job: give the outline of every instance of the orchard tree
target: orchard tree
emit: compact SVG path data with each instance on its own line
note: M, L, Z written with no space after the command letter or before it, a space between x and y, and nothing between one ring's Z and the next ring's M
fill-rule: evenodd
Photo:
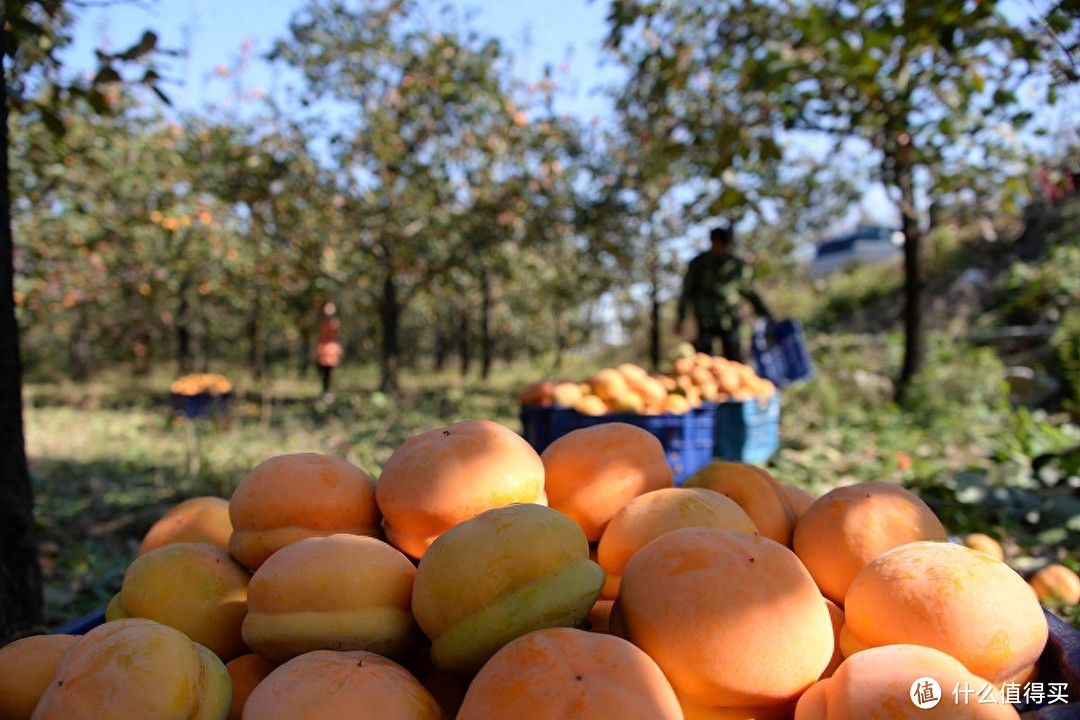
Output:
M402 313L434 277L447 269L461 235L453 232L454 207L463 178L462 164L475 152L499 153L508 141L507 133L515 124L514 110L505 91L503 51L498 43L470 31L454 29L445 19L440 26L420 14L417 3L406 0L371 0L355 8L339 0L313 0L290 21L291 38L277 42L270 57L287 62L300 70L310 87L314 102L327 99L347 108L330 148L348 197L344 210L353 226L351 259L364 265L345 271L355 277L374 272L381 331L381 387L388 392L397 392Z
M83 98L99 113L109 110L109 89L123 79L121 71L157 51L157 36L147 31L139 41L119 53L98 53L99 70L88 80L62 78L58 51L70 43L72 17L64 0L5 0L0 56L3 85L1 118L3 157L0 167L0 355L0 468L4 468L0 477L0 643L40 625L43 618L42 580L33 533L33 495L26 459L23 425L22 368L14 299L14 244L11 233L8 164L8 114L13 110L38 114L57 136L64 133L66 110L74 99ZM127 80L144 83L159 92L157 72L151 67L143 67Z
M181 128L143 110L106 116L94 115L83 105L67 119L63 136L56 138L36 116L18 116L12 122L16 131L10 145L13 226L20 243L16 266L25 352L38 359L58 354L42 342L67 336L69 366L74 379L84 379L98 362L134 362L136 366L147 366L153 349L163 344L157 330L170 297L167 285L174 250L165 246L177 231L191 226L194 213L186 219L175 210L177 189L191 184L176 149Z
M1001 3L851 0L837 2L749 0L689 0L677 3L610 0L608 46L631 73L620 103L648 150L655 171L669 171L679 182L704 178L720 184L716 208L727 209L742 205L757 166L782 163L786 142L824 143L826 155L857 139L874 160L874 179L884 184L900 211L905 239L904 363L896 388L901 401L922 369L925 355L924 300L926 278L921 256L925 226L920 222L919 197L944 195L978 180L1017 192L1024 166L1014 161L1020 153L1014 134L1032 118L1032 108L1055 102L1056 94L1050 75L1053 57L1061 57L1059 39L1075 40L1076 20L1054 5L1034 26L1004 15Z
M264 374L272 336L284 337L286 329L299 340L313 319L321 283L327 276L322 263L337 234L332 226L334 190L327 175L311 152L303 129L284 119L274 105L267 105L250 120L234 115L213 123L196 116L187 118L182 154L198 193L199 213L210 216L211 205L217 206L213 222L222 232L204 233L200 248L198 285L203 288L201 302L213 300L231 315L244 318L244 328L234 328L247 339L247 356L253 374L257 379Z

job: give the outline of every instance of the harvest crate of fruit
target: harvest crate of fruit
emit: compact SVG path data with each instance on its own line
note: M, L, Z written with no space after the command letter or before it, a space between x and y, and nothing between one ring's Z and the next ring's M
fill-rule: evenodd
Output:
M669 374L650 373L631 362L600 370L581 381L544 379L527 385L519 394L523 435L539 451L570 430L606 422L624 422L644 427L660 439L668 453L678 484L712 458L764 464L779 446L780 400L777 388L746 365L680 347Z
M660 440L674 475L675 485L681 485L688 476L712 459L714 438L715 404L706 403L680 414L664 413L653 415L630 413L609 413L601 416L584 414L574 409L555 406L525 405L521 406L521 419L524 437L538 452L542 452L555 440L574 430L611 422L627 423L647 430Z
M779 433L781 405L780 392L775 392L770 397L740 401L730 400L716 405L712 456L717 458L759 464L765 464L779 447L780 438Z
M174 411L192 419L211 415L220 416L227 412L229 402L233 394L232 383L222 375L214 373L191 373L178 378L170 384L170 401Z

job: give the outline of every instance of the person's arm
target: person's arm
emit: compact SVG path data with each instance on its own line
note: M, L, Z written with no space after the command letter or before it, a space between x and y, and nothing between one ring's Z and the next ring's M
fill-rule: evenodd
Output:
M741 296L751 303L754 310L758 317L765 319L768 324L773 324L773 317L771 312L766 304L756 289L754 282L754 275L753 268L748 264L744 264L741 270L741 281L739 285L739 291Z

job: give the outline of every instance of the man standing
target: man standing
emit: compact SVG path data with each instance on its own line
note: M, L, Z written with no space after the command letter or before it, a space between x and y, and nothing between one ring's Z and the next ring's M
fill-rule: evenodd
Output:
M682 294L679 299L675 333L681 334L688 306L692 309L699 331L694 345L697 351L712 355L714 339L719 338L722 345L722 356L730 360L743 361L740 328L740 300L745 299L751 303L757 315L772 324L772 315L753 286L753 270L743 259L732 252L734 241L732 230L725 227L714 227L710 232L710 249L695 256L690 262L683 280Z

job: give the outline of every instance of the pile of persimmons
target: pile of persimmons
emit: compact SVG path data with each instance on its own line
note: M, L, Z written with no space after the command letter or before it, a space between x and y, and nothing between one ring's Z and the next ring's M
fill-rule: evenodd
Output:
M816 497L751 464L712 461L677 488L660 441L636 425L608 422L567 433L539 454L511 428L485 420L468 420L420 433L398 446L377 479L344 459L313 453L269 457L241 480L230 498L196 497L177 504L148 531L100 625L80 636L55 634L26 637L0 649L0 717L63 720L118 718L169 720L481 719L724 719L1018 718L1006 689L1038 680L1049 624L1033 585L993 553L1001 548L983 536L983 552L949 540L940 521L914 493L885 482L842 486ZM925 677L940 684L940 702L929 710L915 706L910 689ZM962 685L992 701L956 702L948 692ZM1046 576L1039 593L1066 592L1071 579Z
M543 379L530 383L519 392L519 404L572 408L584 414L594 416L624 413L652 415L663 414L683 414L707 402L766 400L776 393L776 387L772 382L759 376L750 365L703 353L676 356L670 373L651 373L632 362L604 368L579 381L567 379Z
M223 395L231 392L233 388L231 382L222 375L214 373L192 373L179 377L170 384L170 392L177 395L186 396L194 396L206 394L215 395Z

